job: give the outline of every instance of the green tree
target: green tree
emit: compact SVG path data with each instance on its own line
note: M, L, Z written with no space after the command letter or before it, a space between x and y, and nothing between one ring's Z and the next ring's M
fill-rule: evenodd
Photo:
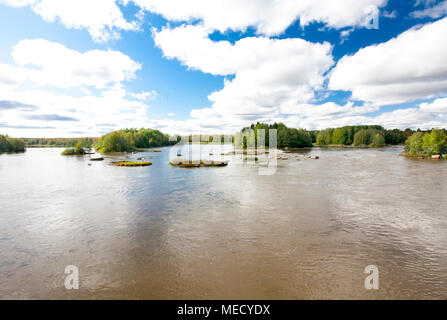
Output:
M367 130L359 130L354 136L354 145L358 146L363 145L368 145L369 140Z
M424 154L429 155L441 155L446 153L447 137L444 131L445 130L438 130L434 129L429 133L425 133L425 134L422 139L422 146Z
M357 146L369 146L374 144L375 137L378 133L378 130L375 128L370 128L366 129L362 129L355 134L354 137L354 145Z
M424 147L423 149L423 144L422 140L424 135L422 132L415 132L414 134L407 139L405 150L406 148L406 153L411 156L415 156L423 153Z
M374 142L373 142L372 146L378 148L385 146L385 139L381 134L377 133L374 138Z
M338 128L334 130L332 136L332 144L340 145L344 145L347 143L348 139L348 137L347 132L345 128Z
M318 133L316 143L319 145L327 145L331 144L331 133L329 129L325 129L327 130L323 130Z

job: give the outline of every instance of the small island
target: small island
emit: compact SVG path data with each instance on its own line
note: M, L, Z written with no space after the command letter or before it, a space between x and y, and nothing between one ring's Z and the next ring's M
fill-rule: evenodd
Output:
M74 148L68 148L64 150L61 154L61 155L68 156L79 155L77 156L88 154L91 149L91 145L84 141L81 141L77 142Z
M21 139L16 138L12 138L7 135L0 135L0 153L14 153L25 152L25 142Z
M430 132L417 132L412 135L406 142L405 149L405 156L412 158L425 159L429 159L438 160L445 159L445 155L447 152L447 136L445 130L434 129Z
M142 149L155 148L172 145L178 141L171 141L168 135L163 133L158 130L140 128L142 129L127 129L115 131L102 136L95 142L95 150L103 154L116 153L129 153L138 151ZM152 152L160 152L160 150L156 150Z

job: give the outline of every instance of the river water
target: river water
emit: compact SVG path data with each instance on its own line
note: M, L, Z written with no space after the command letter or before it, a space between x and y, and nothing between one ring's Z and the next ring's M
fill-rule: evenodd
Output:
M0 154L0 298L25 299L272 299L430 299L447 299L447 161L412 160L399 156L403 147L391 147L378 150L315 149L287 155L290 160L279 160L275 175L259 175L259 164L237 162L238 156L228 156L229 166L220 168L181 169L168 165L170 148L163 148L161 154L150 151L128 156L132 158L143 157L154 163L151 167L137 168L115 167L109 163L121 157L108 157L102 162L90 162L88 157L60 157L61 149L28 149L25 154ZM66 290L64 285L66 265L74 265L79 269L80 290ZM370 264L379 268L379 290L366 290L364 269ZM305 155L320 155L320 160L305 159Z

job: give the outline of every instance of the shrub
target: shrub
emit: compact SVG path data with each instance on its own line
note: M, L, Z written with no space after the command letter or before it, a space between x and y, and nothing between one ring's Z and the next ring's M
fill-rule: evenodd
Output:
M407 139L406 144L405 150L408 156L421 156L442 155L447 152L447 137L444 130L439 130L433 129L430 133L426 133L418 132L415 133Z

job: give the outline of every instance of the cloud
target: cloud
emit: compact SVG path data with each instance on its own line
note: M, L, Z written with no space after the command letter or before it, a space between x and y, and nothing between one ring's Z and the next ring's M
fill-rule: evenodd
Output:
M30 129L36 130L40 130L57 129L54 127L47 126L43 127L36 126L18 125L11 125L3 123L0 123L0 128L17 129L25 129L29 130Z
M415 18L424 18L429 17L433 19L436 19L445 16L447 13L447 1L443 1L432 7L429 7L422 10L418 10L411 13L411 16ZM434 1L428 1L431 2L427 4L427 6Z
M443 103L435 101L432 104L424 103L417 107L408 108L395 110L390 112L384 112L378 115L371 115L371 113L379 110L379 108L372 106L366 106L356 107L351 103L342 106L332 103L328 103L321 105L306 105L302 106L301 113L293 114L288 117L280 118L276 119L276 122L281 121L292 127L299 127L318 130L330 127L340 127L348 125L363 125L367 124L374 125L381 125L389 129L404 129L408 128L417 129L445 128L447 124L447 114L445 107L445 98Z
M31 115L27 115L23 118L31 120L52 121L78 121L80 120L72 117L69 117L56 114L35 114Z
M444 60L447 55L447 44L445 37L447 30L447 18L435 22L410 29L397 37L384 43L363 48L353 55L343 57L337 64L332 73L329 84L329 89L334 90L352 91L353 99L369 102L378 105L384 105L397 104L420 99L427 99L443 95L447 92L447 65Z
M102 91L97 96L87 95L75 96L68 94L55 93L45 90L36 89L0 91L0 101L21 101L24 105L34 104L40 106L39 113L23 114L23 110L17 109L10 109L0 110L3 126L7 129L5 133L15 136L41 136L41 130L35 131L35 127L47 127L50 120L53 125L44 134L48 136L69 136L71 131L82 131L88 136L97 136L111 130L113 124L120 128L133 127L147 127L147 112L149 106L141 102L126 99L126 90L120 86L116 86Z
M431 103L422 103L420 106L420 110L431 113L447 113L447 98L443 98L441 99L437 99Z
M394 10L390 12L388 11L384 11L383 14L384 17L389 19L393 19L397 17L397 15L398 15L396 10Z
M349 26L355 26L362 27L367 26L373 16L378 13L379 8L386 5L387 0L342 0L338 1L328 0L279 0L275 1L267 0L213 0L194 0L190 1L178 0L133 0L136 4L149 11L160 14L168 20L175 21L190 21L201 20L205 27L223 32L230 29L236 31L243 31L250 27L254 27L258 34L269 36L281 34L293 23L299 19L301 26L306 26L314 22L321 22L332 28L341 28Z
M0 4L3 4L14 7L21 7L31 5L37 2L37 0L0 0Z
M144 91L139 93L128 93L128 95L138 100L144 101L148 99L148 98L155 99L158 95L158 93L154 90L147 92Z
M0 63L0 88L5 87L12 87L17 86L26 81L27 78L26 71L21 68L11 66L7 64Z
M67 28L72 29L86 29L94 40L98 42L104 42L113 39L119 38L119 31L136 31L140 30L140 21L135 21L129 22L125 20L121 11L115 0L41 0L0 0L0 3L15 7L30 6L35 13L41 16L43 20L50 22L58 21ZM129 1L119 1L124 5Z
M419 128L423 129L440 128L445 128L447 121L447 114L443 113L439 113L427 112L420 108L409 108L405 109L401 109L390 112L383 113L375 117L374 120L377 123L387 128L397 128L401 129L410 128L415 129Z
M113 128L140 127L147 126L147 111L150 107L143 101L152 96L156 96L156 91L151 91L134 94L125 88L125 82L134 79L136 71L140 69L141 65L120 52L108 50L95 50L82 53L67 48L60 44L41 39L20 41L13 49L12 55L17 67L0 63L0 118L2 122L3 132L18 136L40 136L44 133L48 136L69 136L71 132L83 132L89 136L97 136ZM47 125L51 120L52 126ZM47 131L40 130L47 127ZM65 90L56 90L61 87Z
M189 68L215 75L233 76L232 80L225 80L223 89L212 93L208 97L212 104L211 108L192 110L191 114L192 118L203 118L229 116L254 120L260 115L276 115L281 107L311 101L314 97L314 90L321 89L324 81L324 73L334 64L331 53L332 47L327 43L312 43L298 38L284 39L271 39L263 37L249 37L241 39L234 44L224 41L212 41L208 36L209 30L202 26L184 26L173 29L165 28L160 31L153 31L155 44L160 47L166 57L170 59L176 59Z
M19 67L9 66L4 64L0 64L0 83L15 85L22 83L28 80L40 86L49 85L64 88L69 88L85 86L93 86L97 88L103 88L110 85L133 79L136 71L140 69L141 65L131 59L126 55L118 51L106 50L93 50L82 53L68 48L59 43L51 42L43 39L21 40L13 49L12 56Z
M51 22L58 21L66 27L72 29L84 29L88 31L93 39L98 42L103 42L120 37L120 31L141 31L142 13L137 14L136 20L130 22L125 19L118 4L125 5L131 2L145 10L161 15L168 20L189 22L201 20L206 27L223 32L228 30L243 31L250 27L254 27L258 34L269 36L281 34L298 19L303 27L315 22L320 22L332 28L342 28L350 26L361 27L367 26L372 18L378 14L380 8L387 4L387 0L341 0L337 1L329 0L279 0L275 1L267 0L193 0L189 1L179 0L63 0L0 0L0 3L15 7L30 6L32 10L46 21Z
M1 100L0 103L0 111L3 110L5 110L18 109L22 111L34 111L40 108L34 105L26 104L16 101L11 101Z

